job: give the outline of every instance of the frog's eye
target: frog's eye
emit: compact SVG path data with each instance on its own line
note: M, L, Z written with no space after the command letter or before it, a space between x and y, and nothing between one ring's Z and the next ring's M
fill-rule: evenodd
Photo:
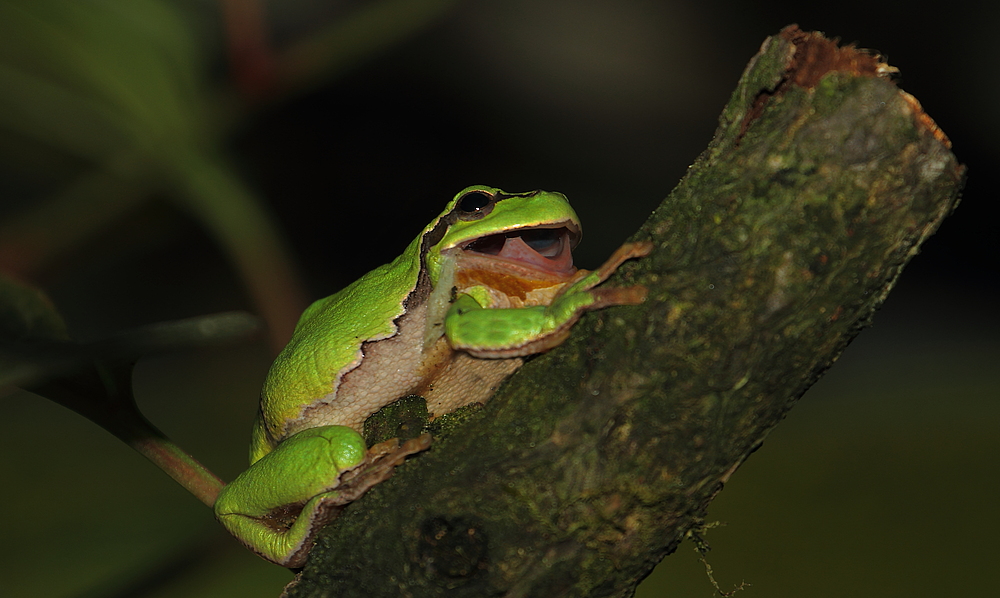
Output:
M494 199L492 195L483 191L472 191L459 198L457 205L458 211L464 213L460 215L465 218L471 217L476 218L481 217L490 211L487 208L491 207Z

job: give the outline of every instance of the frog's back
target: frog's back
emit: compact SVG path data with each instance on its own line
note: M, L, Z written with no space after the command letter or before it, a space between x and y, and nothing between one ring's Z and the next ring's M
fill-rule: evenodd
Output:
M303 313L289 342L271 366L261 393L260 408L254 428L251 449L251 461L255 461L275 447L290 431L308 406L320 401L331 401L343 376L359 365L363 356L361 349L363 343L392 337L397 331L396 321L404 312L404 303L419 277L418 237L399 258L370 272L339 292L315 302Z

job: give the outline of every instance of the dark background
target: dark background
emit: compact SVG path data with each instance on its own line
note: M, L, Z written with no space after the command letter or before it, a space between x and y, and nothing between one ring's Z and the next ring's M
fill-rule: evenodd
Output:
M916 256L874 322L731 481L709 513L728 525L709 532L710 561L723 588L747 580L746 596L955 596L991 593L1000 522L996 509L1000 413L998 262L995 242L1000 54L995 41L1000 9L954 1L930 11L902 2L834 4L543 0L466 1L411 38L353 66L309 93L272 106L245 120L228 140L228 152L241 173L264 198L292 247L313 298L328 294L397 254L461 187L483 183L513 191L541 188L567 193L585 224L585 239L576 262L593 268L643 222L711 138L718 116L746 63L765 38L790 23L881 52L900 70L899 85L914 96L950 138L969 175L962 204ZM209 511L137 456L86 421L29 394L0 396L8 424L0 445L5 527L0 557L0 594L15 596L107 596L159 570L169 582L141 596L276 595L288 574L246 553L217 529ZM152 201L36 273L32 280L50 293L78 338L90 339L136 325L224 310L253 308L225 257L195 221L165 203ZM256 394L271 357L264 342L146 360L137 368L136 389L144 411L173 438L228 480L241 470ZM666 559L640 590L639 596L709 596L713 591L690 544ZM342 10L338 4L303 1L271 9L276 44L284 43ZM219 80L227 76L213 3L190 1L181 4ZM50 182L36 171L0 168L8 215L27 208ZM6 137L0 145L8 156L25 150Z

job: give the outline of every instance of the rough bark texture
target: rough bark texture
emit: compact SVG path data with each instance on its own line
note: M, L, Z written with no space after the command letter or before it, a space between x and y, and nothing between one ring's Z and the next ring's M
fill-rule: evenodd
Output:
M563 346L530 362L484 409L437 440L430 451L404 465L396 476L347 509L325 532L290 596L631 596L638 582L698 524L722 485L873 316L905 264L956 204L963 176L946 139L915 101L886 77L891 70L874 56L790 27L766 41L745 72L723 113L714 141L634 238L656 243L653 255L625 266L609 284L644 284L651 291L644 306L612 308L586 316Z

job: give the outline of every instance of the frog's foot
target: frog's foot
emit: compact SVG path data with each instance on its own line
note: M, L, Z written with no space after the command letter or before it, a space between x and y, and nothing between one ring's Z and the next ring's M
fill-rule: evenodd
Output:
M325 525L337 517L348 504L358 499L373 487L391 477L394 471L408 456L428 449L431 444L431 435L426 433L418 437L408 440L400 444L398 439L393 439L374 445L369 449L363 462L357 467L343 474L334 490L319 494L306 502L299 513L290 513L295 519L292 525L284 529L279 525L271 524L291 547L284 558L276 558L263 553L255 547L248 544L251 549L272 561L289 568L297 568L304 565L313 544L315 533ZM273 513L276 520L279 513Z
M594 289L590 291L595 300L592 304L588 306L587 310L595 310L610 306L623 305L637 305L642 303L645 299L648 291L647 288L641 285L635 285L627 287L611 287Z
M643 286L593 288L606 280L627 260L646 256L651 252L654 246L650 241L624 243L597 269L590 272L580 271L584 275L575 283L563 288L560 295L586 291L594 298L594 302L587 305L585 309L589 311L617 305L635 305L643 302L648 290Z
M431 434L425 433L415 438L412 438L401 443L397 437L374 445L368 449L365 465L344 474L337 489L342 492L345 484L350 487L356 484L364 485L366 490L372 486L390 477L394 468L402 463L408 456L428 449L432 442ZM369 482L367 478L374 478L375 482Z
M593 273L597 275L597 281L594 285L604 281L623 264L626 260L647 256L652 252L654 246L652 242L646 241L640 242L627 242L622 245L597 269Z
M374 445L369 448L363 464L343 474L335 490L325 494L336 495L323 498L323 503L333 507L341 507L358 499L372 487L391 477L395 467L403 463L408 456L428 449L432 443L431 434L426 433L401 443L397 437Z

